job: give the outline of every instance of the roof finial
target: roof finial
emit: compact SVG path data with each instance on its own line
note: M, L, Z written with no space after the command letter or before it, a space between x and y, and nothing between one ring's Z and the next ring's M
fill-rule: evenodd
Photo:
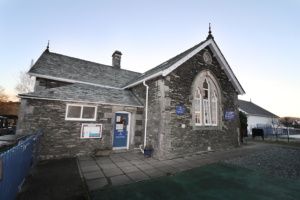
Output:
M48 42L47 49L44 51L49 52L49 39Z
M211 27L209 22L209 33L208 31L209 35L207 36L207 40L211 38L214 39L213 35L211 33Z

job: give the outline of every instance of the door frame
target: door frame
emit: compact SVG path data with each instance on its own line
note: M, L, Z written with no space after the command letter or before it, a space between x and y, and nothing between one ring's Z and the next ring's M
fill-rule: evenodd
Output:
M129 149L129 141L130 133L131 113L126 111L117 111L116 113L115 111L113 126L114 124L113 131L112 144L113 150ZM128 118L127 133L127 145L124 149L124 147L113 147L114 138L115 130L115 124L116 114L128 114Z

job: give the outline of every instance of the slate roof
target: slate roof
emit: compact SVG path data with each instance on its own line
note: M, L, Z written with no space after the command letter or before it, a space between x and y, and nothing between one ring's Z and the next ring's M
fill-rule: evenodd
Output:
M155 67L145 72L139 76L135 78L126 85L128 85L132 84L150 76L154 74L164 70L168 68L181 59L197 48L205 42L206 42L206 40L202 42L189 49L178 55L170 59Z
M244 111L250 115L256 115L272 117L279 117L274 114L266 110L255 104L251 102L240 100L238 100L239 108Z
M28 74L32 73L41 75L74 80L79 81L101 85L113 87L120 88L124 87L129 82L135 78L141 75L141 73L131 71L122 69L117 69L112 66L105 65L83 60L59 54L48 52L45 51L29 71Z
M76 101L80 101L92 103L115 104L128 105L135 106L139 106L143 107L143 105L136 97L131 90L125 90L108 88L79 83L73 83L75 84L55 88L47 89L42 91L23 94L19 94L23 99L24 97L43 98L61 100Z

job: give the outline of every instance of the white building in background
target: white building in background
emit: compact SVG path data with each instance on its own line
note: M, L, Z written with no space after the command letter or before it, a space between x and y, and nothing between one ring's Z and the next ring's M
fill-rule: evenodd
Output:
M271 118L278 118L279 120L279 117L274 114L270 112L251 102L251 99L250 102L242 100L238 100L239 106L239 110L246 114L248 122L247 132L248 134L252 134L252 128L256 128L258 124L261 125L271 126L270 119Z

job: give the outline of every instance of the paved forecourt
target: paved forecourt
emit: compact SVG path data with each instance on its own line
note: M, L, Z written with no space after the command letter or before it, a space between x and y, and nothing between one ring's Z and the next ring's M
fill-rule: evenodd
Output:
M133 151L114 151L114 153L107 157L78 157L80 168L89 190L90 191L108 188L121 185L128 184L153 178L162 176L171 175L177 172L187 170L201 166L214 163L228 159L238 157L275 147L273 145L269 145L257 143L256 145L217 151L206 152L174 159L161 161L151 158L146 157L137 150Z

